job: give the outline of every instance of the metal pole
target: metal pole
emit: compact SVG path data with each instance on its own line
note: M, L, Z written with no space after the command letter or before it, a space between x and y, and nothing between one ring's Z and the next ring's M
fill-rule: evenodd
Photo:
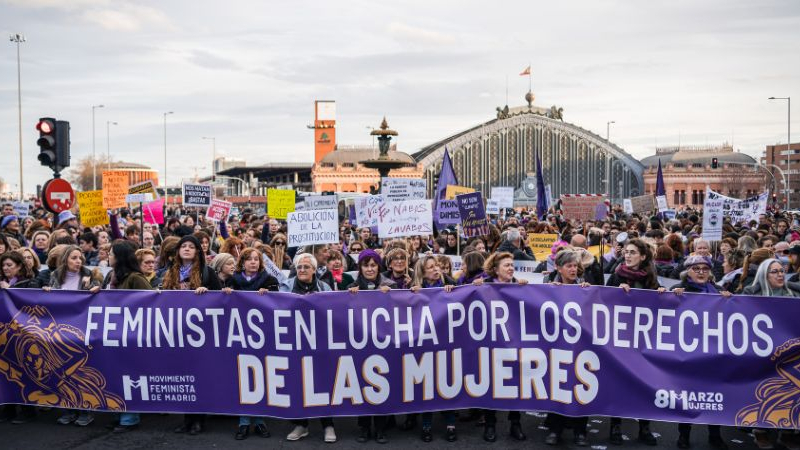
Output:
M787 97L787 159L787 186L788 190L787 199L787 210L790 210L790 197L791 195L790 178L791 171L789 166L790 162L791 148L790 150L791 142L791 98Z
M165 203L168 199L168 195L167 186L168 186L167 179L167 115L174 113L171 111L163 113L163 132L164 154L164 177L163 182L165 197Z
M118 125L118 123L116 122L111 121L107 121L107 170L111 170L111 166L110 164L111 160L110 155L110 125Z
M22 128L21 92L21 74L20 51L20 43L26 41L24 35L17 33L10 36L10 41L16 43L17 51L18 86L18 110L19 144L19 184L20 202L24 199L23 168L23 151Z

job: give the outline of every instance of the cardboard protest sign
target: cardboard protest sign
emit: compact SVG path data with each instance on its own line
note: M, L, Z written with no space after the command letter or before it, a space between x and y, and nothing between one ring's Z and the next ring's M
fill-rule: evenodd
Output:
M146 223L157 224L163 224L164 220L163 209L164 209L165 199L161 198L161 199L156 200L149 203L145 203L142 207L142 211L144 219Z
M447 185L445 193L445 200L454 200L457 195L475 192L475 189L467 187L454 185Z
M218 222L226 220L229 214L232 207L232 203L227 201L212 199L211 205L209 207L207 211L206 216L210 220Z
M14 210L14 214L21 219L28 217L29 213L30 202L22 201L13 201L12 204Z
M77 192L76 195L79 207L80 221L83 226L92 227L99 225L105 225L109 223L109 217L106 209L103 205L103 190L96 190L94 191Z
M641 195L643 196L632 197L630 200L631 205L634 213L641 213L650 212L655 209L654 197L651 195Z
M552 233L527 233L528 241L528 245L533 252L537 260L541 260L551 254L552 245L557 241L559 237L558 234Z
M152 199L156 199L160 198L156 188L153 180L146 180L146 181L129 186L128 190L128 194L145 194L149 193L152 195Z
M264 264L266 272L277 279L279 283L284 282L287 278L286 274L268 257L265 255L263 255Z
M332 243L338 242L339 238L338 223L338 214L336 210L332 209L326 210L308 210L292 212L287 213L287 217L288 233L287 232L288 247L296 247L308 245Z
M605 208L605 196L597 194L566 194L561 196L562 212L565 219L570 220L595 220L597 216L597 212L599 207Z
M488 214L496 215L500 213L500 208L499 201L491 198L487 199L486 212Z
M295 210L295 190L277 189L268 189L267 194L267 214L270 218L281 219L287 219L287 214Z
M307 210L330 209L338 209L338 200L337 195L333 195L313 195L305 197L303 203L303 209ZM297 206L296 204L295 211L298 210Z
M379 214L380 220L378 226L378 234L380 238L390 238L432 234L432 222L433 214L430 200L407 200L396 202L388 202L383 205Z
M667 202L666 196L656 196L656 202L659 212L663 212L669 209Z
M148 192L149 193L145 193L127 194L126 197L126 204L137 203L141 203L153 201L154 199L152 194Z
M374 227L378 226L380 219L380 214L385 201L384 197L381 195L369 195L369 196L356 198L354 207L356 219L355 223L358 228L369 227Z
M491 187L491 198L497 201L500 208L513 208L514 187Z
M212 188L210 185L200 184L195 184L183 183L183 206L207 207L211 205L212 195Z
M388 178L381 178L381 189L380 193L384 197L386 201L398 201L416 199L425 199L427 191L427 183L425 179L395 178Z
M129 174L125 171L103 171L102 178L103 207L106 209L122 208L127 206L126 199L128 192Z
M635 212L634 211L631 199L623 199L623 210L625 214L632 214Z
M474 192L472 193L458 195L456 199L458 203L463 235L467 237L480 236L488 235L489 231L488 224L484 208L482 196L480 192Z

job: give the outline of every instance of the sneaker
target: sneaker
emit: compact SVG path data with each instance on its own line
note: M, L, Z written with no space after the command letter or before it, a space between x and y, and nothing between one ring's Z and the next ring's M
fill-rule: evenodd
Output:
M375 441L379 444L384 444L388 443L388 439L384 432L385 431L379 430L377 432L376 430Z
M240 425L235 435L235 440L243 440L247 438L249 434L249 425Z
M370 427L360 427L360 432L358 437L357 438L357 442L361 443L365 443L369 441L371 436L371 432Z
M138 428L139 424L134 424L132 425L117 425L113 427L112 432L112 433L117 434L121 434L129 432L134 430Z
M307 427L302 426L298 425L287 435L286 440L289 441L297 441L308 436L309 432Z
M762 450L770 450L774 448L774 446L770 440L767 432L763 430L758 430L754 429L753 432L754 441L757 447Z
M329 443L334 443L337 441L337 437L333 426L328 426L324 428L324 442Z
M611 444L618 445L622 445L623 441L621 429L621 425L612 425L611 427L609 441Z
M61 425L67 425L71 424L77 420L78 416L78 414L73 412L67 412L61 416L57 419L57 423Z
M431 442L433 439L431 426L429 425L423 425L421 433L421 440L424 442Z
M555 432L550 432L545 439L545 444L548 445L553 446L558 445L560 438L559 434Z
M446 440L449 442L455 442L457 439L457 434L456 430L454 426L448 426L446 430Z
M94 421L94 417L92 413L87 412L83 412L78 415L78 416L74 423L78 426L82 427L86 427Z
M794 432L784 430L780 432L780 435L777 442L785 447L789 450L800 450L800 434Z
M646 445L651 446L657 446L657 438L653 435L648 426L640 426L639 431L638 440Z
M589 444L586 433L576 433L574 436L574 444L579 447L587 447Z

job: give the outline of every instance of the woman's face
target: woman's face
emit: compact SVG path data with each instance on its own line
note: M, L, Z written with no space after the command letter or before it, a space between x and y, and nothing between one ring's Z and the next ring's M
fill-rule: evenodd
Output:
M368 259L365 263L361 265L361 273L363 277L367 280L376 280L378 277L380 266L372 259Z
M709 243L704 241L700 241L695 244L695 253L701 256L706 256L710 257L711 255L710 250Z
M109 241L109 236L107 232L103 231L102 231L98 233L98 245L108 244L110 240Z
M708 282L710 277L710 267L705 264L698 264L691 266L688 270L688 276L690 280L697 284L704 284Z
M486 249L484 242L480 240L479 240L475 242L474 247L478 252L484 252Z
M259 254L256 252L251 252L248 256L243 265L245 272L250 273L255 273L258 271L261 262Z
M300 281L308 283L312 281L315 271L315 267L311 264L311 260L307 258L302 258L297 264L295 268L296 269L297 277Z
M777 262L773 262L769 267L767 274L767 280L769 284L771 289L775 289L784 287L785 283L785 271L781 263Z
M184 263L192 262L196 258L197 250L193 243L189 242L184 242L180 247L178 253L179 256Z
M201 241L201 246L204 253L204 254L208 254L209 248L209 240L205 238L204 237Z
M639 250L635 245L630 244L625 247L624 258L626 266L632 269L638 269L641 264L645 259L645 255L641 254Z
M449 259L446 261L438 261L437 263L442 273L449 274L451 273L451 265Z
M47 235L43 234L40 233L35 236L34 241L34 247L38 249L46 249L48 244L49 239Z
M340 258L336 257L337 258L330 258L327 263L327 266L329 270L333 271L337 271L342 270L343 266L342 261Z
M450 247L455 247L456 245L456 236L451 234L447 236L447 245Z
M441 271L437 262L433 258L429 258L426 262L424 268L424 278L428 281L433 282L437 281L441 279Z
M415 250L419 249L421 246L421 241L419 236L413 236L410 241L411 243L412 249Z
M497 281L503 283L507 283L512 282L514 271L513 258L502 258L498 263L496 271L497 273Z
M104 250L98 250L98 260L101 261L107 261L108 259L108 251Z
M67 261L67 270L71 272L79 272L80 269L83 263L82 260L82 255L81 251L76 249L71 252L68 256Z
M155 263L156 261L154 256L149 254L145 254L142 259L140 265L140 269L144 275L149 276L155 272Z
M194 227L195 224L193 219L191 216L187 216L184 220L184 225L188 226L189 227Z
M113 267L116 263L116 259L114 254L113 249L110 251L109 252L108 259L109 265Z
M2 268L3 274L6 279L10 279L16 277L20 271L21 267L10 258L5 258L2 263Z
M236 265L236 261L232 258L230 259L229 259L222 265L221 272L224 276L229 277L233 275L235 270Z
M725 242L723 242L722 244L721 242L719 249L721 254L723 255L727 255L732 249L729 243Z
M0 242L0 254L5 253L7 249L5 244L1 241Z
M573 261L572 262L568 262L562 266L556 268L558 272L561 277L563 283L568 284L573 284L576 282L578 275L578 264Z
M349 249L349 253L354 254L359 254L362 250L363 252L363 247L359 244L353 244Z
M28 269L33 269L35 263L34 256L31 251L26 251L22 253L22 254L24 262Z
M406 271L408 263L406 258L403 256L397 256L391 261L390 266L393 272L398 273L402 273Z

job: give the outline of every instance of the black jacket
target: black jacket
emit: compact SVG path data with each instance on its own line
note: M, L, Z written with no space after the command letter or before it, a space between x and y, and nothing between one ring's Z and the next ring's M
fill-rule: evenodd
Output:
M257 291L263 288L274 292L278 292L278 280L274 277L270 275L265 271L261 271L249 281L245 278L243 272L235 273L231 280L231 286L234 290L251 291Z
M514 260L535 261L535 257L529 255L523 250L514 246L512 242L506 240L501 243L496 252L508 252L512 254Z

